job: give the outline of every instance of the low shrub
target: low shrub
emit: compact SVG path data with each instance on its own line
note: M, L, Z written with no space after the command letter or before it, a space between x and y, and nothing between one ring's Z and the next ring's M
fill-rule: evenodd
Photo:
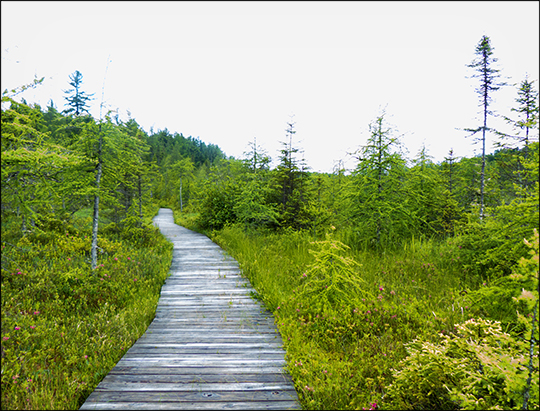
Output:
M481 319L471 319L461 324L456 324L456 331L449 335L441 335L442 341L438 343L417 339L407 345L408 356L399 364L394 381L388 388L383 408L395 409L521 409L528 371L526 366L527 360L525 344L502 331L500 323ZM529 407L535 410L538 406L538 355L536 355L535 365L536 370Z

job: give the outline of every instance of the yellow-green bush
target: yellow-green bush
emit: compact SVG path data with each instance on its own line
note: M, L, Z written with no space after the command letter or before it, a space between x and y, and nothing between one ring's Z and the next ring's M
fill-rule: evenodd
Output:
M471 319L461 324L456 324L456 331L450 335L442 335L440 344L428 341L415 340L407 345L408 355L400 364L395 374L395 380L388 388L384 406L390 409L521 409L528 371L526 364L528 359L526 345L523 341L517 340L501 330L500 323L481 319ZM538 406L538 353L535 357L536 370L529 407L535 410Z

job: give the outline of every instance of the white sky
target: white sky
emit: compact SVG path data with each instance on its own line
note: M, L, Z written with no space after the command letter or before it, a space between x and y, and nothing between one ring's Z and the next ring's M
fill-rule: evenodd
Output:
M436 162L442 161L452 147L456 156L478 155L481 146L464 137L468 134L455 128L477 128L481 123L475 79L466 78L474 72L465 66L475 58L474 51L483 34L489 36L502 73L509 83L520 83L528 72L530 81L539 79L539 1L423 2L52 2L1 1L1 90L30 83L35 77L45 77L44 84L19 96L45 107L51 97L59 110L65 109L63 91L69 88L69 75L78 69L83 75L83 90L95 94L91 113L98 118L104 79L105 102L127 120L126 110L147 131L165 129L218 145L226 154L240 158L254 137L275 161L291 114L295 116L297 140L312 171L330 171L339 159L352 169L356 162L347 154L367 142L369 124L384 106L411 159L424 142ZM493 94L495 111L509 117L517 95L517 87L508 87ZM505 123L496 118L487 125L503 128ZM104 78L109 54L111 61Z

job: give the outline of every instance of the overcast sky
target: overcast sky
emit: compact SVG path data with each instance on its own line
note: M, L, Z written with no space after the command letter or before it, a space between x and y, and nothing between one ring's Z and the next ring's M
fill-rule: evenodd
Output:
M78 69L83 75L83 90L96 95L90 112L98 119L103 86L105 103L127 120L127 111L148 132L152 127L199 138L206 143L217 144L227 155L240 158L254 137L275 161L289 120L296 121L296 138L312 171L330 171L340 159L351 169L356 163L347 153L358 149L369 138L368 125L383 108L412 159L424 143L436 162L442 161L452 147L456 156L478 155L480 148L458 128L475 128L481 125L476 79L466 78L474 73L467 65L475 58L474 49L483 35L489 36L503 76L511 83L520 83L528 73L530 81L539 79L539 1L423 2L138 2L27 2L1 1L1 90L31 83L35 76L45 78L43 85L20 94L29 102L46 106L50 98L61 111L65 102L62 90L68 89L69 75ZM511 116L518 88L508 87L494 93L493 109L501 115ZM505 124L496 118L487 125L503 128ZM494 151L489 140L488 152Z

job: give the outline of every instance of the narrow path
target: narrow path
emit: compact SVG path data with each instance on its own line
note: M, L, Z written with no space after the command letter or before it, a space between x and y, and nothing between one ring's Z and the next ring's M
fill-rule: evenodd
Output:
M82 406L80 410L101 409L213 409L301 409L292 381L284 369L286 364L281 339L274 325L272 314L250 297L251 285L240 274L238 263L207 237L174 224L172 210L161 208L153 222L174 245L171 273L162 288L155 318L143 335L100 383Z

